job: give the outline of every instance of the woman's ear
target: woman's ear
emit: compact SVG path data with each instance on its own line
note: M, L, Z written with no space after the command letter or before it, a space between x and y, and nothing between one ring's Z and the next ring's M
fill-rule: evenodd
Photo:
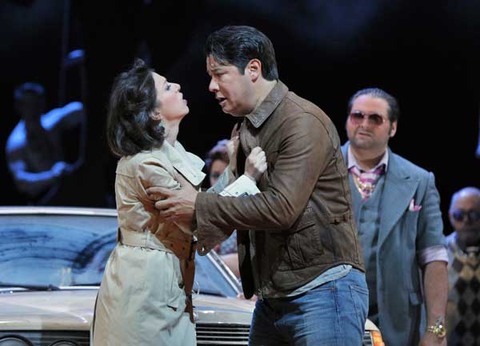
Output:
M160 110L159 109L155 109L154 111L150 113L150 118L151 116L152 120L160 122L162 119L163 118Z

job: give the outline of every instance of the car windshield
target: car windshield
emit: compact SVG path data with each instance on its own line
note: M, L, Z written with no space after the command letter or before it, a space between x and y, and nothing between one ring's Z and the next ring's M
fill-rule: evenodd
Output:
M0 236L2 240L0 244L0 287L16 287L31 290L52 290L67 286L96 286L100 284L107 260L116 243L117 221L116 217L108 216L74 215L0 215ZM238 282L233 282L223 266L212 256L196 256L196 273L194 290L200 293L213 295L234 297L238 292Z

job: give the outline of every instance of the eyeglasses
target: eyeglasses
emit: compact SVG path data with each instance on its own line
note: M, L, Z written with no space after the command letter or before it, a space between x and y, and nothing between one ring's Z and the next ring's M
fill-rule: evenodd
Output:
M466 211L464 210L453 210L452 215L453 219L458 222L462 222L465 221L465 217L469 217L467 218L472 222L476 222L480 220L480 212L473 210Z
M377 127L383 124L386 120L383 116L380 115L375 113L368 115L367 115L361 111L354 111L350 113L350 118L353 124L358 125L364 124L363 123L365 118L367 118L368 122L368 124L372 126Z

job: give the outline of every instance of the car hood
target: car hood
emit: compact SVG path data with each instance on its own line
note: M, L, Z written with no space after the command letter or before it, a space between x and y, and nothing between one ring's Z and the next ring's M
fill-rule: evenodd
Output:
M194 296L193 303L195 308L196 322L197 324L206 323L218 323L220 322L225 323L250 325L255 304L253 301L242 299L218 297L202 295Z
M55 330L59 329L68 330L89 330L93 312L97 290L93 289L91 290L70 290L47 292L44 291L40 292L24 291L11 293L4 293L0 294L0 330L18 330L26 328L36 330L43 330L48 329Z
M94 306L97 293L97 289L46 291L39 292L25 291L9 293L0 293L0 330L23 330L27 327L34 330L89 330L93 315ZM239 299L198 295L193 298L198 323L230 323L249 324L254 306L253 302Z

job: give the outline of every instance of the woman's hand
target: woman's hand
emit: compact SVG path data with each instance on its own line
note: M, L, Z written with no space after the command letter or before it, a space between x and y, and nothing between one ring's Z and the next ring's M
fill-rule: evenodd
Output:
M236 166L236 162L237 154L239 143L239 136L234 136L236 137L233 137L228 141L226 145L229 159L229 165L231 170L235 172Z
M249 156L247 157L245 165L245 175L256 182L260 179L261 175L267 170L267 165L265 152L259 147L255 147L251 152Z
M239 137L238 124L235 124L235 125L231 133L231 137L229 141L228 141L226 145L229 158L229 165L231 170L234 171L236 170L236 161L239 144Z

